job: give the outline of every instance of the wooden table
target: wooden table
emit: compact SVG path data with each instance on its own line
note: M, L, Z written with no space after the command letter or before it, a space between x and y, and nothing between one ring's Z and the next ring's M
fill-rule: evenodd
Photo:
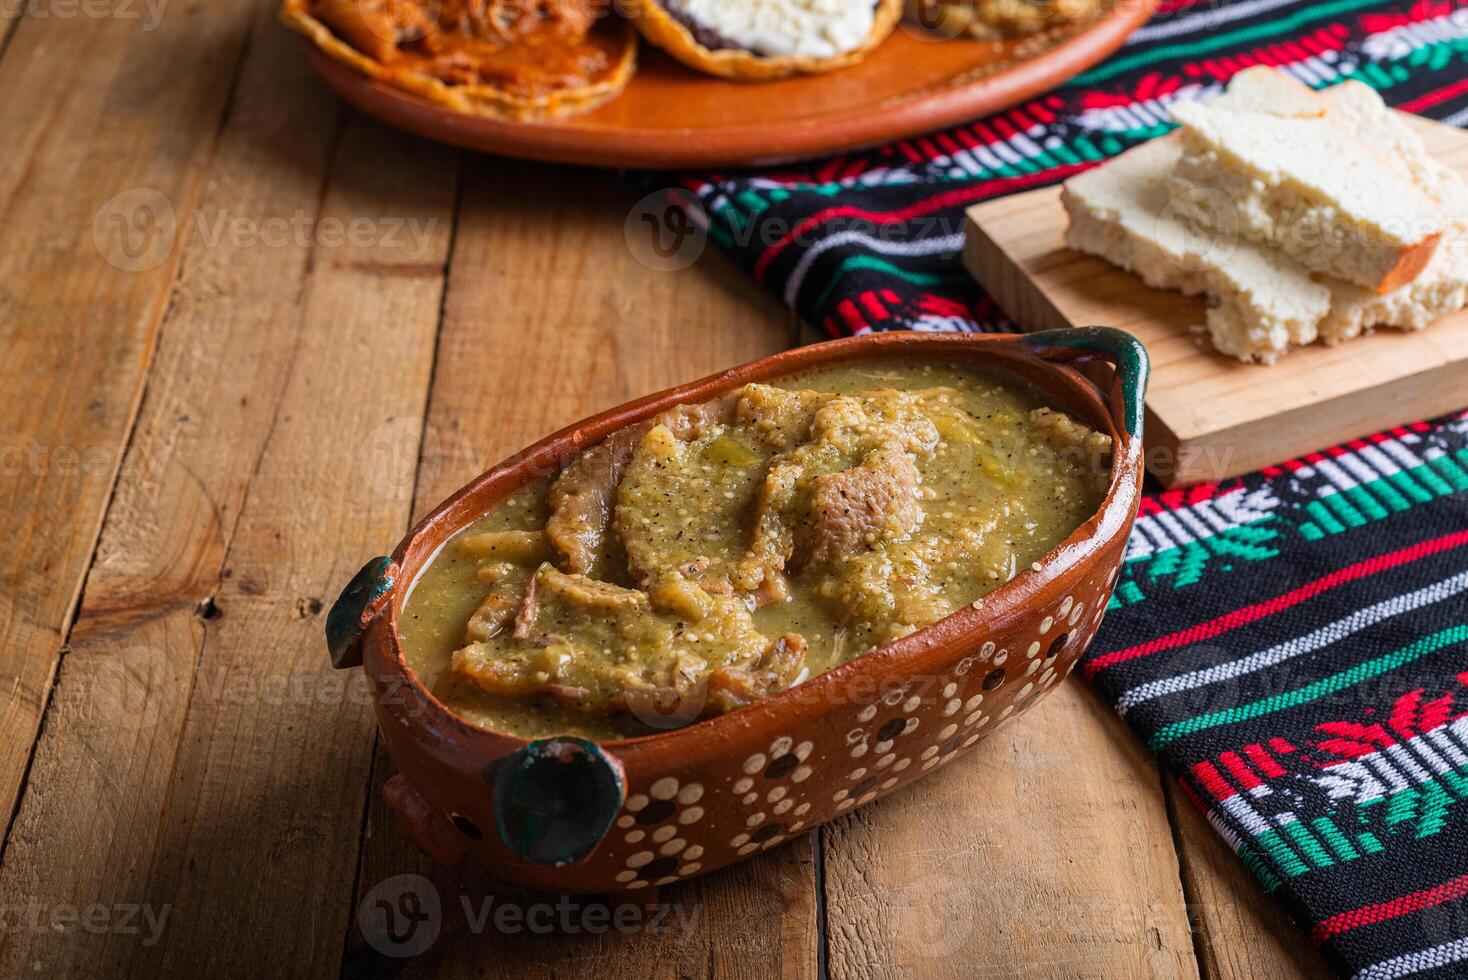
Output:
M798 340L791 317L712 251L682 272L651 271L628 250L623 223L641 193L614 175L472 157L403 136L346 111L310 75L298 43L275 24L270 3L173 0L154 21L141 3L95 9L39 0L7 6L0 52L0 392L0 813L7 821L0 861L0 974L23 975L468 975L620 978L727 975L812 977L1282 977L1323 975L1320 962L1111 713L1077 679L960 762L893 796L739 867L663 891L676 918L626 931L544 935L530 926L474 928L486 897L526 909L551 900L504 890L471 871L432 869L400 835L377 792L392 766L378 749L361 678L330 671L322 640L323 608L364 559L387 550L414 518L487 464L543 433L611 403L773 351ZM432 888L443 908L440 938L417 958L398 962L364 939L356 914L402 883ZM1022 864L1002 855L1025 843L1046 844Z

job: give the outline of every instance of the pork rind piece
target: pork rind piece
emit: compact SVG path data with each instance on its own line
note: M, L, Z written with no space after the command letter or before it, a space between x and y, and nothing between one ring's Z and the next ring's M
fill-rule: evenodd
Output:
M795 634L766 638L755 627L747 607L733 597L707 594L687 582L676 599L664 585L650 594L562 571L543 563L523 589L513 616L506 617L504 596L497 588L481 609L491 608L497 635L469 642L452 656L452 670L492 695L522 697L544 694L577 711L590 714L669 713L686 708L694 718L722 713L790 686L804 669L805 640Z

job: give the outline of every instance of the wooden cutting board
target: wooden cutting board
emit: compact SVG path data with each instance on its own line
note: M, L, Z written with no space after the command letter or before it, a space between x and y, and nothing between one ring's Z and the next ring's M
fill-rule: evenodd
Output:
M1147 287L1140 279L1101 260L1069 250L1062 241L1067 222L1057 186L985 202L968 210L965 265L997 302L1027 330L1083 325L1110 325L1131 331L1146 345L1154 365L1146 419L1149 469L1168 487L1237 475L1392 426L1468 406L1468 312L1460 312L1416 333L1386 330L1330 348L1319 344L1292 352L1271 366L1245 364L1213 352L1189 330L1206 317L1202 300ZM1409 116L1434 155L1468 176L1468 132Z

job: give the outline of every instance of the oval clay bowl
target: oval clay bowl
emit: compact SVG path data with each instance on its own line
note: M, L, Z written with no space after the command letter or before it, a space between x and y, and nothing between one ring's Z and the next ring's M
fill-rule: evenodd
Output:
M381 734L399 769L384 791L423 851L446 865L470 856L506 880L551 892L618 892L664 885L722 867L853 810L945 764L1040 698L1069 673L1101 622L1138 504L1142 474L1142 400L1148 369L1143 348L1128 334L1104 327L1020 335L875 334L792 350L614 408L546 438L485 473L430 514L387 556L366 564L327 617L328 644L337 667L363 666L373 684ZM700 402L742 385L842 362L901 358L965 362L1026 382L1050 402L1112 436L1115 448L1108 491L1097 513L1030 569L939 622L749 707L674 730L599 744L566 736L528 741L477 727L458 717L421 684L404 660L396 629L409 586L446 540L524 485L554 473L564 462L613 431L678 404ZM1097 356L1116 366L1106 394L1069 362Z

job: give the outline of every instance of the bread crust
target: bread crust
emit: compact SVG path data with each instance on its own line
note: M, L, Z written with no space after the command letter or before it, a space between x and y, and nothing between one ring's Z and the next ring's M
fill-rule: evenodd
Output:
M670 14L657 0L624 0L619 8L636 26L646 40L690 67L708 74L740 81L762 81L802 74L818 74L849 66L862 60L891 34L901 16L904 0L875 0L876 13L872 30L864 43L852 51L825 58L802 56L765 56L743 49L734 48L713 50L702 46L687 28Z
M628 22L615 19L624 41L619 60L606 80L593 85L553 92L531 98L515 95L493 86L481 85L451 85L425 72L386 65L351 46L310 13L307 0L284 0L279 16L283 23L305 36L323 53L371 78L463 113L522 121L552 120L584 113L614 98L626 87L636 70L637 31Z
M1401 252L1396 264L1389 270L1374 290L1378 295L1384 295L1412 282L1421 274L1431 261L1437 250L1443 233L1440 231L1429 235Z

